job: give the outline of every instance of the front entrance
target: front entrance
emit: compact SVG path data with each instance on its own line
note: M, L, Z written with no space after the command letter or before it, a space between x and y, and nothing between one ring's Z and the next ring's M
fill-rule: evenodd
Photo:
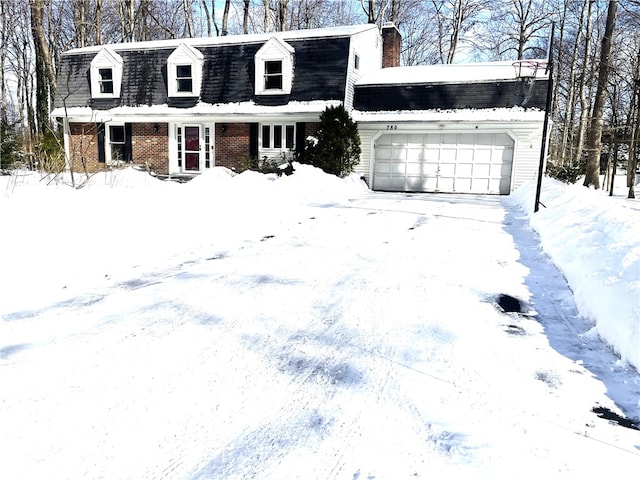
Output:
M184 148L184 170L187 171L196 172L201 170L200 162L201 142L201 130L199 126L184 126L184 140L183 144Z
M172 150L170 165L170 171L176 173L198 173L214 166L214 149L213 124L174 124L175 140L175 149Z

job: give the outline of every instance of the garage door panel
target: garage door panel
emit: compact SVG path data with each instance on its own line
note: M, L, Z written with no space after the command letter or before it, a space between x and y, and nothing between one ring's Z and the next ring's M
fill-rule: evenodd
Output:
M442 163L438 172L441 177L454 177L456 174L456 164L452 163Z
M474 178L489 178L491 175L491 164L487 164L478 163L474 164L473 175Z
M441 149L441 150L439 159L440 163L452 163L456 161L457 154L457 150L456 149L448 148Z
M425 151L421 145L417 147L411 146L407 152L407 162L422 162L426 160L425 155Z
M389 164L389 168L388 170L391 175L406 175L407 171L407 163L405 162L390 162Z
M441 133L419 132L404 134L383 134L376 142L374 164L374 189L401 191L445 192L507 194L510 190L514 144L513 140L506 134L481 132L465 133Z
M458 178L465 177L471 177L473 170L473 163L458 163L457 166L456 171L456 175Z
M460 148L457 150L456 161L459 162L467 162L471 163L474 162L475 152L476 151L472 148Z
M391 176L389 182L389 187L391 190L398 191L402 191L406 189L406 176Z
M441 177L438 181L437 186L437 190L443 192L455 192L455 179L453 178Z
M392 148L391 155L391 159L394 161L406 161L407 159L407 148L404 146L395 146L395 144Z
M416 175L421 176L423 172L423 163L421 162L407 162L406 167L406 171L407 175Z

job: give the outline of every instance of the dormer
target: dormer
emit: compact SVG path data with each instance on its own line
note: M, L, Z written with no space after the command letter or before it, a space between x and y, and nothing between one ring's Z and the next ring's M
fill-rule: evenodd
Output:
M202 69L204 58L201 52L190 46L182 43L172 52L167 61L167 65L168 97L199 97L202 80Z
M276 38L272 37L258 50L254 57L255 65L255 95L277 95L290 94L291 92L293 78L294 56L295 51L293 47L287 43Z
M91 62L90 67L90 72L91 92L92 98L119 98L121 89L123 66L123 60L117 53L107 48L102 48L96 55Z

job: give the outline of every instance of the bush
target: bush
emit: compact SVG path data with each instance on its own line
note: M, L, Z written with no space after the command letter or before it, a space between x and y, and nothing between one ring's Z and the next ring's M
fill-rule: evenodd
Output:
M41 136L40 141L36 148L36 152L42 168L49 173L57 173L63 171L66 166L62 135L59 133L51 131L47 131L44 135Z
M17 158L18 153L17 150L17 143L15 134L6 120L2 119L0 121L0 172L4 172L12 169Z
M307 163L322 169L324 172L342 177L350 174L358 163L361 151L360 140L356 124L351 118L345 107L341 105L336 107L327 107L320 116L320 124L316 138L307 139L304 152L300 159L301 163Z
M585 172L585 165L559 165L549 162L546 169L546 174L551 177L568 184L575 184L578 180Z

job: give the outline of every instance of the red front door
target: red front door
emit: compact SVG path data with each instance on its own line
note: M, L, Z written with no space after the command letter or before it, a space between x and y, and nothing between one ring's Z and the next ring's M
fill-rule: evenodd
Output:
M186 171L200 171L200 126L186 126L184 131L185 131L184 141L185 167Z

